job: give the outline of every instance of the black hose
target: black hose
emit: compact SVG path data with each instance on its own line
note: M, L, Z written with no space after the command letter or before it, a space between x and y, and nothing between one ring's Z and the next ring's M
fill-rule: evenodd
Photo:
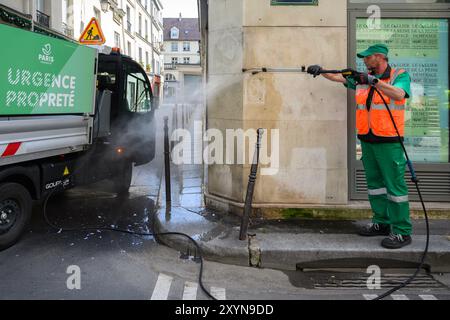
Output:
M385 99L378 89L373 86L375 90L381 97L385 105L395 129L400 143L404 152L407 162L412 178L411 178L415 185L418 193L421 204L424 212L426 224L426 233L427 231L426 240L426 245L420 261L418 266L414 274L409 277L406 281L399 285L389 290L383 294L372 300L380 300L405 287L413 281L415 277L419 274L424 264L426 257L428 253L430 232L429 227L429 223L428 216L423 199L418 183L419 181L417 177L411 161L409 157L406 149L398 129L391 111Z
M200 260L200 268L199 277L198 281L201 288L206 295L213 300L217 300L205 287L202 280L203 276L204 263L203 258L203 253L201 248L195 240L187 234L175 232L157 233L141 233L118 228L104 227L70 228L62 228L55 225L49 221L47 214L47 205L48 201L58 189L58 187L52 190L44 200L43 208L43 212L44 218L47 224L52 228L61 232L74 232L81 231L79 232L87 231L100 230L105 231L122 233L139 236L155 236L153 237L168 235L177 235L185 237L189 239L193 243L197 250ZM99 107L96 102L96 114L94 118L94 123L96 117L98 120L97 132L94 139L98 138L100 123L100 116ZM72 172L72 176L75 174Z
M48 219L47 212L47 205L48 201L57 189L56 187L49 195L45 198L43 206L43 212L44 218L47 224L52 228L61 232L79 232L99 230L105 231L122 233L127 234L139 236L152 236L156 237L159 236L176 235L185 237L189 239L197 249L198 255L200 259L200 268L198 282L202 290L209 298L213 300L217 300L205 287L202 280L203 276L204 262L203 257L203 253L201 248L198 244L193 238L186 234L178 232L150 233L130 231L125 229L106 227L97 227L75 228L63 228L59 227L54 224Z

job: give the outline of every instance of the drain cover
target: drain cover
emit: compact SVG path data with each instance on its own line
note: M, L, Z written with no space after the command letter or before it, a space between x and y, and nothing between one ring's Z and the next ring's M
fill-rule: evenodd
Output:
M369 276L368 274L349 274L345 273L345 274L326 275L311 277L314 281L314 288L319 289L326 289L347 288L352 289L357 288L366 289ZM425 275L418 275L408 286L408 288L445 288L445 286L433 278L432 276L423 274ZM381 276L381 288L392 288L406 281L412 274L385 274Z

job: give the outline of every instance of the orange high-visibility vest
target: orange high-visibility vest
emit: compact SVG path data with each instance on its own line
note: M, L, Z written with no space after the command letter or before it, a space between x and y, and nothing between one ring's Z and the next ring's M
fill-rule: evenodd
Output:
M366 102L368 98L370 90L370 85L358 85L356 92L356 102L357 106L356 115L356 126L359 135L367 135L370 129L374 135L381 137L396 137L397 133L384 103L378 92L374 92L372 103L369 110L367 109ZM406 102L406 98L399 101L395 101L387 96L380 90L380 92L389 106L400 134L402 138L404 135L404 123ZM406 72L402 69L395 69L391 69L390 77L386 79L381 79L378 81L383 81L392 85L399 74Z

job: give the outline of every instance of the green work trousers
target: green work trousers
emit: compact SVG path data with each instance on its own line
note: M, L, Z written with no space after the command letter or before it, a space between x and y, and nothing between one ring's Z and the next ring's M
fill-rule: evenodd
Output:
M410 235L412 231L412 226L410 218L408 195L408 189L404 179L406 164L406 160L400 143L370 143L361 141L362 149L362 160L365 171L368 189L369 199L373 213L373 223L384 224L390 224L394 234Z

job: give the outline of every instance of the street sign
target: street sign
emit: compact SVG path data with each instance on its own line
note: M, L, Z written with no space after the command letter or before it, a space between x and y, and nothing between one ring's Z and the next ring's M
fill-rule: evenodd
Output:
M96 18L92 18L91 20L81 35L79 39L80 44L95 45L100 45L105 44L106 40L99 24Z

